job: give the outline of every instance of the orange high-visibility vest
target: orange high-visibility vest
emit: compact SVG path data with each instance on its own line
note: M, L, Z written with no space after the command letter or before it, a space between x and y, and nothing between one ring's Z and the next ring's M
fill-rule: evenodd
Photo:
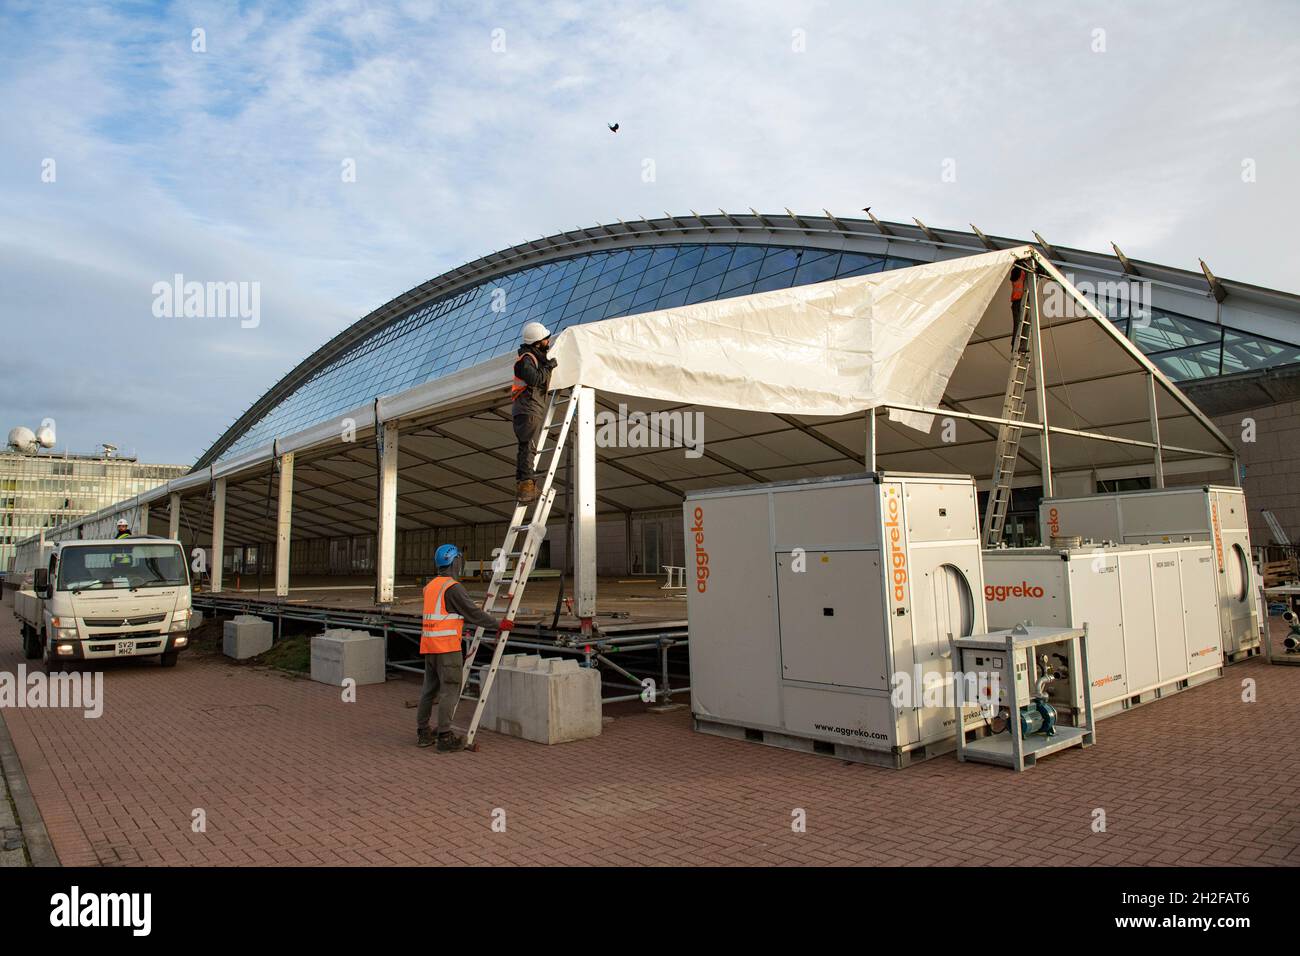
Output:
M458 615L447 612L444 599L447 591L456 581L453 577L442 576L434 578L424 589L422 630L419 650L420 654L437 654L461 651L464 620Z
M512 402L529 387L520 377L514 376L512 380L511 391L511 398ZM525 358L530 359L537 365L537 358L530 352L525 352L521 357L521 359Z
M1012 292L1011 299L1013 302L1018 301L1023 297L1025 291L1026 273L1022 270L1017 278L1013 279L1012 284Z

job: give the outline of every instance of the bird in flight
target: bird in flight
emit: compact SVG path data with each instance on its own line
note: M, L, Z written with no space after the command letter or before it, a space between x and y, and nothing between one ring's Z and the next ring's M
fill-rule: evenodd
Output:
M617 122L613 124L608 124L608 129L613 133L617 133L621 125Z

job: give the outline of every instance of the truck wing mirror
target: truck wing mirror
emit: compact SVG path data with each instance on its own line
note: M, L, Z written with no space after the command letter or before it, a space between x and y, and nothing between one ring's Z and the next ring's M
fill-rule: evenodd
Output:
M37 568L33 570L33 582L34 590L38 597L45 599L49 597L49 571L45 568Z

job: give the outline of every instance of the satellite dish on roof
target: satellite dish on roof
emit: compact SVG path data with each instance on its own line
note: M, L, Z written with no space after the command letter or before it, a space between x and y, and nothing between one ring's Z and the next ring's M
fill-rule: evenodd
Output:
M54 447L56 440L55 431L51 425L42 424L36 431L35 436L35 440L40 446L48 449Z
M37 439L32 430L24 426L16 426L9 431L8 438L8 446L21 453L30 454L35 452L37 447Z

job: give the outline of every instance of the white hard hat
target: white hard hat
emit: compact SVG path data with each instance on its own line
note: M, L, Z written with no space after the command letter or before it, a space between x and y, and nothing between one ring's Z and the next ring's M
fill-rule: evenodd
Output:
M531 321L524 325L522 332L522 342L525 344L532 344L550 337L551 333L541 322Z
M126 526L129 524L125 518L119 518L117 522L117 526Z

